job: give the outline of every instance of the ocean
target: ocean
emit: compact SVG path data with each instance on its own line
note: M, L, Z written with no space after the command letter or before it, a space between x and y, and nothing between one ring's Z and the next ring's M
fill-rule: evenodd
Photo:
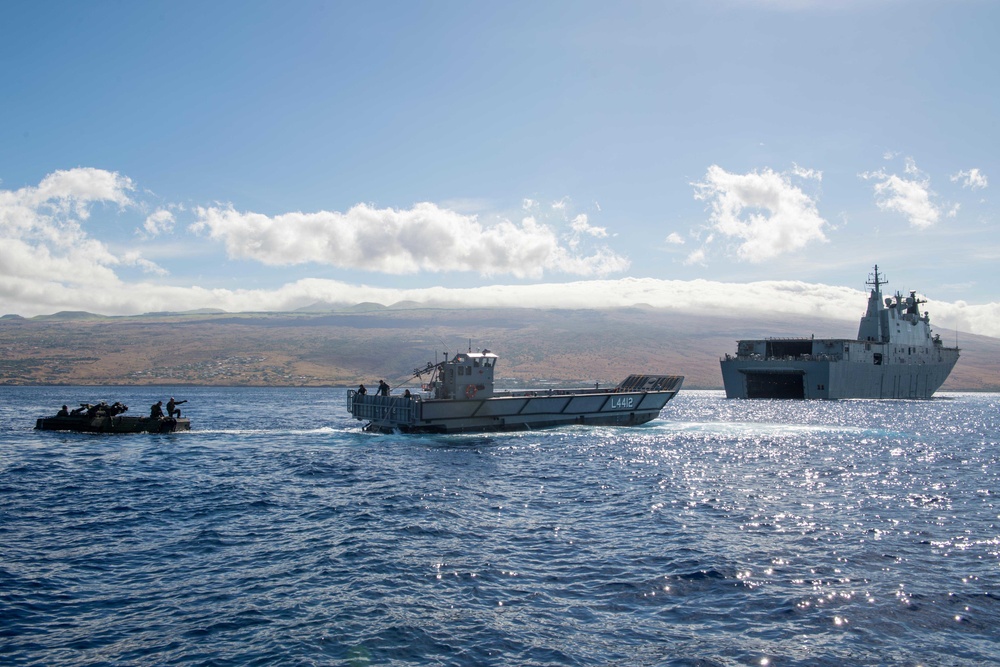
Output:
M728 401L720 391L682 391L655 421L637 428L573 427L511 434L420 436L366 434L347 415L344 389L1 387L0 392L0 665L348 665L589 665L652 666L976 665L1000 663L1000 394L942 393L930 401ZM192 432L109 436L33 431L35 417L54 414L61 404L123 400L138 414L171 395L183 400Z

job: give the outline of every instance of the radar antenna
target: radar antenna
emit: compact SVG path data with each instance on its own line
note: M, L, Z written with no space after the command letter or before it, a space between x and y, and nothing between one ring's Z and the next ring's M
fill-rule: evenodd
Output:
M874 267L874 277L870 276L866 284L873 287L876 293L880 294L880 287L889 283L884 277L880 278L879 270L877 264Z

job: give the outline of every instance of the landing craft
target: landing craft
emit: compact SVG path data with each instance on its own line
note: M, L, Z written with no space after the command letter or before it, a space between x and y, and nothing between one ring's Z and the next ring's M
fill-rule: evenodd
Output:
M456 354L453 358L415 370L413 378L430 377L420 391L411 395L384 395L350 390L347 395L347 409L355 419L367 421L366 430L378 432L433 433L502 431L547 428L572 424L627 426L643 424L657 417L665 405L680 390L684 377L671 375L631 375L615 387L565 390L499 391L494 390L494 373L499 357L488 350Z

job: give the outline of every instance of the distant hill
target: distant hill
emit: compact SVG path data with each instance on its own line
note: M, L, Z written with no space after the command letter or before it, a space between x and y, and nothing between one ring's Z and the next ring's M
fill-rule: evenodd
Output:
M161 318L187 315L209 315L226 314L225 310L213 308L204 308L200 309L194 309L186 311L153 311L145 313L144 316Z
M61 311L51 315L42 315L32 318L33 320L52 321L69 321L102 319L104 316L84 311Z
M524 309L453 309L386 307L363 304L349 310L283 313L176 313L123 317L103 317L85 313L60 313L49 317L25 319L0 318L0 384L172 384L260 386L347 386L383 378L395 386L408 379L413 369L468 348L488 348L500 355L499 383L516 387L545 381L572 384L614 383L634 372L683 374L686 388L721 388L719 357L734 352L737 338L798 336L849 337L856 335L857 322L799 317L759 318L694 315L647 307L600 310ZM962 357L943 389L1000 391L1000 339L959 333ZM951 343L954 333L940 332Z

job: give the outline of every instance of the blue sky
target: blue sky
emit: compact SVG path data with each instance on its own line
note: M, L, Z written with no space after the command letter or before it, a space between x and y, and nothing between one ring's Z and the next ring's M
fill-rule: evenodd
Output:
M928 298L934 324L1000 337L998 182L998 3L985 0L907 1L709 0L705 2L293 2L50 2L10 3L0 26L0 240L0 312L29 316L69 309L118 314L187 309L289 310L317 303L422 301L439 304L594 306L645 303L669 308L815 312L856 320L864 310L864 283L875 262L888 274L890 291L915 289Z

